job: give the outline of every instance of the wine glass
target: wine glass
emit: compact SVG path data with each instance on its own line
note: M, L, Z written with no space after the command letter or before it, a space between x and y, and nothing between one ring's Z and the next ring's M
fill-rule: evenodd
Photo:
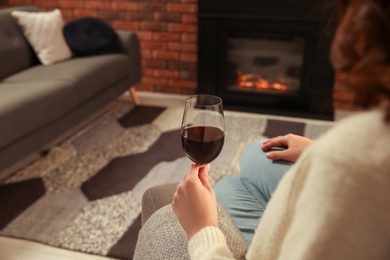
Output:
M199 94L191 96L186 99L181 128L181 138L183 150L190 160L197 164L202 165L212 162L221 152L224 142L224 116L222 104L222 99L213 95Z

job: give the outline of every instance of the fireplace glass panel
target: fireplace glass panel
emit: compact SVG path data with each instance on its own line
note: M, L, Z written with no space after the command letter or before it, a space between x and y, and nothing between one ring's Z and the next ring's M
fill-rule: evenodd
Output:
M227 64L227 85L228 91L236 91L263 94L298 96L300 93L301 79L301 73L303 65L303 61L305 44L304 38L296 37L253 37L228 37Z

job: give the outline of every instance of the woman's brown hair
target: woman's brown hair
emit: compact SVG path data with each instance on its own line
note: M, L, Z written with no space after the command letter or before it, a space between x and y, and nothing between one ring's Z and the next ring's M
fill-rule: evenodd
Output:
M363 107L371 107L380 104L384 99L387 103L386 112L386 121L390 122L390 9L390 0L336 0L337 7L339 14L339 24L333 42L331 52L331 58L334 69L342 75L343 83L354 91L356 104Z

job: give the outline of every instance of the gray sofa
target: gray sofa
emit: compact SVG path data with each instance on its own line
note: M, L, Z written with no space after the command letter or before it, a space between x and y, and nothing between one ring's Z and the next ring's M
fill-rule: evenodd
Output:
M14 18L10 14L12 10L41 11L35 7L15 7L13 8L0 10L0 152L0 179L5 178L19 162L33 154L48 148L51 143L74 126L79 124L94 113L114 100L129 89L133 90L132 86L140 81L141 75L141 64L139 43L135 33L128 31L117 31L121 44L121 53L109 54L75 58L47 66L41 65Z

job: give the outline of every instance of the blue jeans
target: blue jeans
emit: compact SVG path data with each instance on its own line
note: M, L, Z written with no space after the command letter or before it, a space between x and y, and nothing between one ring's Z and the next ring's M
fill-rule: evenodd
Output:
M272 194L276 188L279 181L292 165L291 163L283 161L272 161L266 158L265 153L261 149L262 142L258 141L249 145L243 154L240 160L240 166L241 176L231 176L222 178L216 185L215 189L217 200L227 211L236 225L240 230L248 244L251 243L255 231L270 199Z

